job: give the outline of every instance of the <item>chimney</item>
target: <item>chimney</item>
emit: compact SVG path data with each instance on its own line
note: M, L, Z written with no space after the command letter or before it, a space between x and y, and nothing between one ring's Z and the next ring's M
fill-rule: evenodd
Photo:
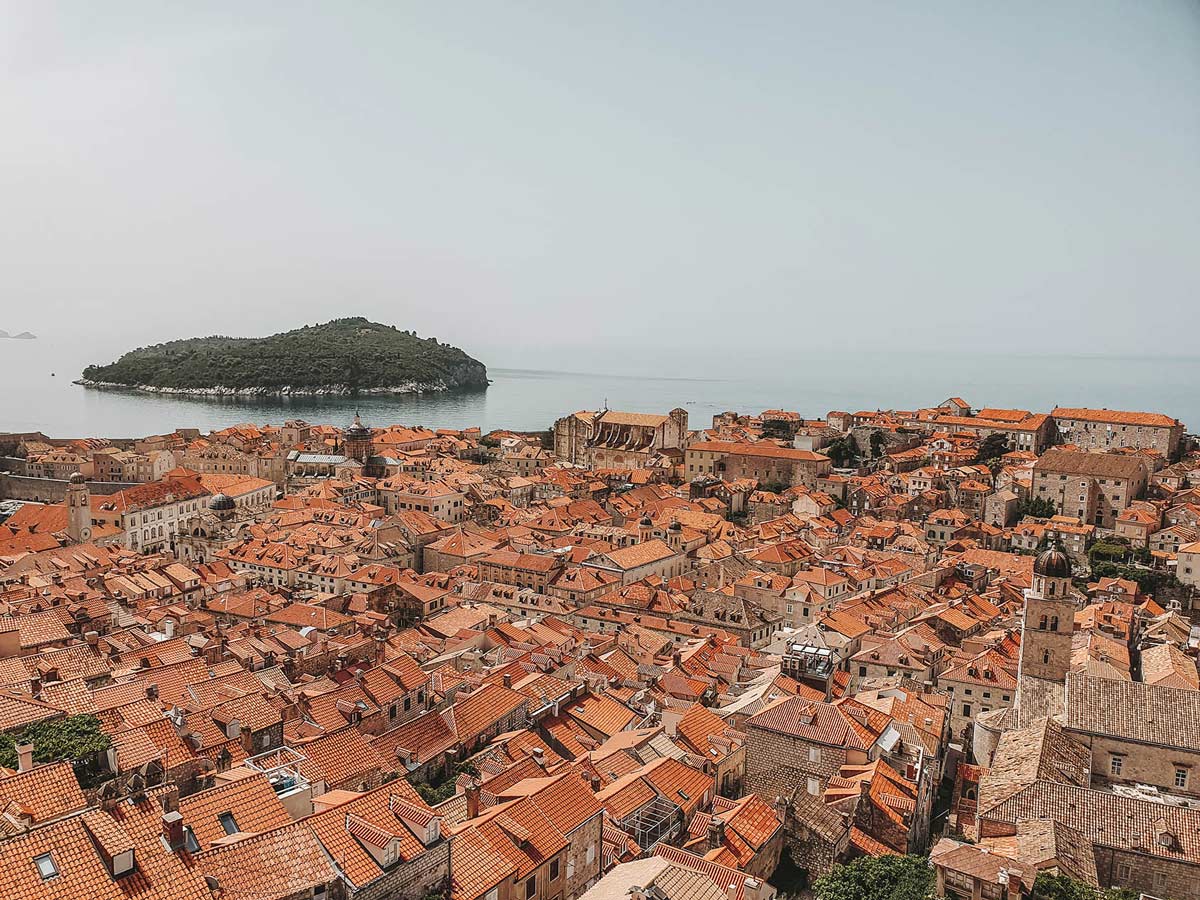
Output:
M786 824L788 807L788 802L783 796L777 795L772 805L781 823Z
M472 819L476 817L480 814L480 800L481 786L478 781L472 780L465 790L467 809L466 815L468 819Z
M543 748L539 747L533 747L531 752L534 760L540 767L544 769L546 764L545 761Z
M178 852L182 850L185 844L183 818L179 811L170 811L162 814L162 838L171 852Z
M153 682L151 682L145 685L145 695L148 700L155 701L159 698L159 690L157 684Z
M33 759L34 745L31 743L23 743L16 746L16 750L18 758L18 772L27 772L32 770L34 766Z
M503 673L502 680L503 686L508 689L512 688L513 681L511 673Z
M600 776L596 774L592 774L590 778L590 786L593 793L597 793L602 789L602 784Z
M707 845L709 850L717 849L723 846L724 842L725 821L713 815L710 819L708 830Z

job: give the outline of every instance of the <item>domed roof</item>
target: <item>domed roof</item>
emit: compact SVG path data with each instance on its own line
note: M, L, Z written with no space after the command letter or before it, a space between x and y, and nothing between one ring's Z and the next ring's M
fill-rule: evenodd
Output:
M371 429L365 426L362 422L359 414L356 412L352 425L344 431L345 438L352 439L369 439L372 435Z
M227 511L235 509L235 504L234 500L224 493L217 493L211 497L208 505L210 510L215 511Z
M1034 563L1034 573L1045 577L1068 578L1072 576L1072 565L1066 554L1055 547L1046 550L1037 557Z
M653 522L649 516L650 515L644 515L639 522L639 525L643 527L653 527Z
M81 472L77 471L71 474L68 479L70 484L86 484L86 477Z

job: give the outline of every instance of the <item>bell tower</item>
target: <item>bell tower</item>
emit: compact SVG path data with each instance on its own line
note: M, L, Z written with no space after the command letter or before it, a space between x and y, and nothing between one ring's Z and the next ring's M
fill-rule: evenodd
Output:
M1034 564L1031 588L1025 592L1019 671L1019 677L1032 677L1064 683L1069 670L1076 606L1070 594L1072 567L1069 558L1060 549L1051 548L1039 555Z
M85 477L80 472L75 472L70 477L66 493L66 502L68 514L68 534L77 543L88 543L92 538L92 521L90 501L90 492L87 486Z

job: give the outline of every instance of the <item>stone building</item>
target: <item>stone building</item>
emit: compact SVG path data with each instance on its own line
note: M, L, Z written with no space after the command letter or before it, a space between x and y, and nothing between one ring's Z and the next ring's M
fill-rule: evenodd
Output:
M746 720L747 778L752 785L757 774L785 769L807 794L819 797L828 785L829 780L845 765L864 765L894 748L901 738L889 715L852 700L842 700L829 703L793 696L779 700Z
M1200 690L1157 685L1072 673L1067 676L1065 696L1065 729L1090 752L1093 780L1107 784L1152 784L1164 793L1200 797L1200 697Z
M1150 449L1158 450L1166 460L1174 460L1178 455L1184 431L1183 423L1166 415L1142 412L1129 412L1103 409L1073 408L1057 407L1051 414L1060 439L1064 443L1072 444L1084 450L1104 451L1121 448Z
M1051 500L1060 515L1068 516L1084 524L1093 524L1099 528L1113 529L1120 514L1145 493L1148 476L1146 465L1136 457L1116 454L1079 452L1054 449L1044 453L1034 465L1030 497Z
M1035 414L1026 410L994 409L982 409L974 416L963 416L950 414L937 416L930 421L921 423L928 430L975 434L981 441L993 434L1004 435L1011 450L1024 450L1037 453L1052 442L1053 424L1051 417L1044 414Z
M686 410L677 408L664 415L621 412L607 409L597 412L581 411L556 420L554 427L554 455L559 459L592 468L613 468L618 469L645 468L650 461L665 451L681 453L686 443L688 431L688 415Z
M818 489L818 480L831 472L832 464L828 456L813 451L779 446L768 442L748 443L708 441L690 444L684 455L685 477L689 480L706 475L732 481L742 478L754 479L761 484L771 484L789 487L800 485L813 489Z
M139 551L173 549L176 536L182 532L187 522L200 512L210 493L194 475L144 484L105 496L92 498L92 525L107 524L119 527L124 533L123 545L128 549Z

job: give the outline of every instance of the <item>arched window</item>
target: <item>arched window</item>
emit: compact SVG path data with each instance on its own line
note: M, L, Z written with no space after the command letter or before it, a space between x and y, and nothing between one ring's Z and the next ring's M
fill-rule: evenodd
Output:
M1053 597L1055 593L1055 584L1053 581L1049 581L1047 595Z
M1056 632L1058 631L1059 621L1059 616L1052 616L1051 621L1050 630Z
M1048 650L1044 650L1042 656L1042 660L1043 664L1049 664L1051 657L1051 652Z
M1039 622L1038 629L1044 631L1047 629L1047 615L1043 614L1040 618Z

